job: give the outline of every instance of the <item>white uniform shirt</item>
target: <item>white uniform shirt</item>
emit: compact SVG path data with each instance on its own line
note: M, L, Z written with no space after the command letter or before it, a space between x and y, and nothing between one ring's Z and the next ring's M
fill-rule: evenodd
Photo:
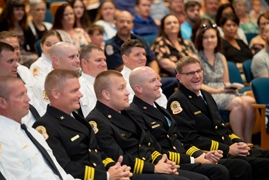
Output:
M94 83L95 78L94 77L89 75L82 72L80 79L79 77L80 87L81 85L80 91L83 95L83 96L80 100L81 109L84 116L85 118L90 113L95 106L97 101L93 85Z
M15 121L0 115L0 170L6 179L11 180L16 180L20 179L25 180L49 180L58 180L59 178L52 170L44 159L43 156L26 134L24 130L22 130L19 123ZM42 135L38 133L34 128L28 127L28 130L39 143L45 148L55 164L61 175L65 180L69 180L74 179L71 175L67 175L55 158L51 149L50 149Z
M27 90L27 94L30 99L30 104L35 107L35 109L39 112L40 116L44 115L45 113L46 108L43 108L40 104L37 98L34 96L33 89L35 82L35 80L32 75L28 68L22 65L18 64L19 65L17 69L17 71L19 75L25 84L25 86ZM29 112L26 116L22 118L22 123L26 124L27 126L31 127L36 120L30 111Z
M52 71L53 69L51 60L42 53L41 57L40 57L31 65L30 70L30 71L34 77L34 78L38 78L37 77L46 75Z
M132 70L125 66L124 66L121 72L121 73L123 76L127 84L127 90L128 90L130 94L129 95L129 102L130 104L133 100L133 98L135 94L130 85L129 80L130 72L131 74ZM161 94L162 94L161 97L156 100L157 103L161 106L165 108L166 108L167 103L167 99L165 95L162 92L162 90L160 87Z

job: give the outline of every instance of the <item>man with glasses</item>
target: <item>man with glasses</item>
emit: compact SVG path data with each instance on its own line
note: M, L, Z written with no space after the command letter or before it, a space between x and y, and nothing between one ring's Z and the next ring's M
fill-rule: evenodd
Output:
M169 99L167 109L175 120L177 124L178 129L189 143L194 145L200 149L209 151L214 150L223 150L223 158L228 159L240 159L249 163L252 167L253 179L259 179L264 180L268 179L269 173L269 165L268 167L269 159L269 151L263 151L259 149L252 149L236 135L234 134L226 127L221 118L216 104L211 94L204 90L201 90L201 86L203 81L203 69L201 68L200 61L191 57L183 57L177 62L176 67L177 73L176 77L180 82L179 90L174 93ZM238 170L237 173L248 173L244 170Z
M264 38L266 45L265 43L265 48L264 48L257 53L253 58L253 60L251 64L251 69L252 73L255 78L264 77L269 77L269 53L268 55L269 47L269 24L266 24L264 30L263 34L262 35Z

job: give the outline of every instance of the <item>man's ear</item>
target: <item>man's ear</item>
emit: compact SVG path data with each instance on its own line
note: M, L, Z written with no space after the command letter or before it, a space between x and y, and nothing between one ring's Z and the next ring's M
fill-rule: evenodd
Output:
M133 89L135 93L137 93L142 94L143 88L140 86L136 84L137 85L134 85Z
M6 99L5 99L1 97L0 98L0 107L1 109L5 109L7 104L7 103Z
M180 82L181 78L181 75L177 73L176 76L176 77Z
M106 100L110 100L110 95L109 91L105 90L103 90L102 93L103 98Z
M51 96L55 99L59 99L59 91L56 89L52 89L51 92Z
M122 55L122 59L125 65L126 64L128 63L128 56L124 54Z

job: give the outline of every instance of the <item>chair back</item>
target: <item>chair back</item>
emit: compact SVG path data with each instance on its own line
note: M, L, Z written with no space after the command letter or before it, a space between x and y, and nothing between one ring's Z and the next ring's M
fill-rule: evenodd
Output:
M253 75L251 71L251 67L252 59L250 59L243 62L243 70L247 83L249 83L254 79Z
M63 3L67 3L65 2L52 2L50 5L50 9L53 19L55 19L54 16L55 18L55 14L59 6L60 7Z
M253 93L256 100L256 103L259 104L269 104L269 92L268 94L269 87L269 78L256 78L252 80L251 84Z
M259 34L255 33L246 33L245 36L246 34L246 38L248 42L249 45L250 43L250 42L252 39L253 38Z
M234 62L228 61L227 62L229 74L229 79L231 83L237 82L238 83L244 84L239 70Z

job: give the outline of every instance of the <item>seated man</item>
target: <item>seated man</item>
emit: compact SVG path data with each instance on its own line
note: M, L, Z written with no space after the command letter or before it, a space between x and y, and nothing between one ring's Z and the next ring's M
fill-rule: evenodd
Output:
M58 42L52 46L50 54L52 62L53 69L65 69L74 71L78 73L79 73L80 69L80 61L78 57L79 53L77 49L73 44L65 42ZM43 109L46 109L48 104L49 104L49 100L44 89L44 84L47 74L44 74L44 76L39 76L36 80L34 87L34 91L33 91L35 96L38 100Z
M97 99L96 107L91 111L86 120L88 120L95 132L99 147L109 156L114 159L117 159L121 155L125 156L123 162L130 166L134 174L148 173L152 173L153 178L159 179L159 174L156 178L155 173L169 174L167 176L174 179L209 179L202 175L195 173L182 170L179 170L179 176L175 176L174 174L178 174L177 171L178 166L173 163L168 159L166 154L163 155L160 153L162 150L159 145L153 137L146 134L141 127L124 109L129 106L129 102L128 97L129 93L126 88L126 83L121 74L117 71L108 70L98 74L95 80L94 87ZM172 159L179 164L180 158L180 154L173 152L169 152L169 159Z
M138 67L142 67L146 65L146 52L144 46L141 41L135 39L131 39L124 43L123 44L121 47L121 51L122 57L124 64L123 68L121 72L124 78L127 83L127 89L129 92L129 102L131 103L133 99L134 93L129 83L129 76L133 69L134 69ZM165 95L162 93L161 92L161 96L157 101L162 107L166 107L167 103L167 99ZM170 95L174 92L173 88L172 91ZM176 83L176 78L175 80L175 85Z
M80 90L83 95L80 99L81 110L84 117L88 117L87 116L91 110L95 107L97 101L94 90L93 86L95 78L100 72L107 70L106 58L104 54L104 51L99 47L95 45L87 45L82 48L81 48L79 57L81 65L82 71L81 76L79 80L81 86Z
M167 109L175 120L177 124L178 129L188 142L203 150L223 150L223 158L228 159L240 159L244 160L250 164L252 168L253 178L263 180L268 179L269 173L269 151L263 151L259 149L250 149L247 144L234 134L226 127L221 118L215 102L211 94L206 91L200 89L203 81L203 71L201 68L200 61L192 57L184 57L177 62L176 67L177 73L176 77L180 82L179 90L174 93L169 99Z
M136 7L135 5L136 14L134 17L134 22L133 33L140 36L146 36L150 35L155 36L154 40L156 38L158 34L159 28L155 23L153 19L150 16L150 9L151 1L149 0L136 0Z
M8 76L2 76L0 79L0 172L2 172L5 178L9 180L20 179L56 180L75 179L71 176L66 174L56 160L51 149L49 147L44 139L37 131L30 127L26 127L26 125L21 122L22 117L28 113L29 109L29 99L26 88L22 80L16 77Z
M129 167L120 165L123 157L119 157L119 162L115 165L114 161L110 158L109 158L98 148L94 133L89 124L80 116L73 111L79 108L79 100L82 96L79 90L80 86L78 79L78 73L74 71L60 69L51 71L46 78L45 87L50 103L47 107L47 113L32 126L41 133L49 145L54 150L54 154L59 163L65 170L67 172L77 178L84 179L106 180L104 179L114 180L124 177L128 179L131 174L129 171Z
M156 73L149 67L141 67L133 70L133 71L130 75L130 83L135 93L134 99L130 106L130 107L125 110L130 113L143 128L147 132L153 135L158 141L158 142L165 151L180 152L180 168L203 174L213 180L222 179L224 180L229 179L229 171L230 173L230 179L251 180L251 169L250 165L242 160L222 160L215 162L222 157L222 151L220 150L207 152L206 156L200 149L187 143L183 136L178 132L176 123L167 110L161 107L155 102L158 97L160 97L160 92L157 90L162 84L158 81ZM214 164L218 162L218 165ZM247 168L249 171L245 171Z
M32 85L34 81L33 77L29 70L29 69L22 65L18 64L17 59L19 58L18 57L15 51L14 47L7 43L3 42L2 43L0 39L0 77L5 76L11 76L20 78L24 83L24 84L27 89L27 93L30 99L30 110L27 115L22 118L22 122L28 126L31 127L34 122L40 117L39 113L44 115L44 111L39 104L38 100L34 97L32 89ZM18 40L14 37L10 37L11 40L18 43ZM0 38L1 36L1 32L0 32Z
M269 47L269 25L267 24L266 23L264 30L263 36L266 43L265 46L265 48L261 50L255 55L254 56L251 65L251 70L254 77L254 78L265 77L269 77L269 57L268 53Z

